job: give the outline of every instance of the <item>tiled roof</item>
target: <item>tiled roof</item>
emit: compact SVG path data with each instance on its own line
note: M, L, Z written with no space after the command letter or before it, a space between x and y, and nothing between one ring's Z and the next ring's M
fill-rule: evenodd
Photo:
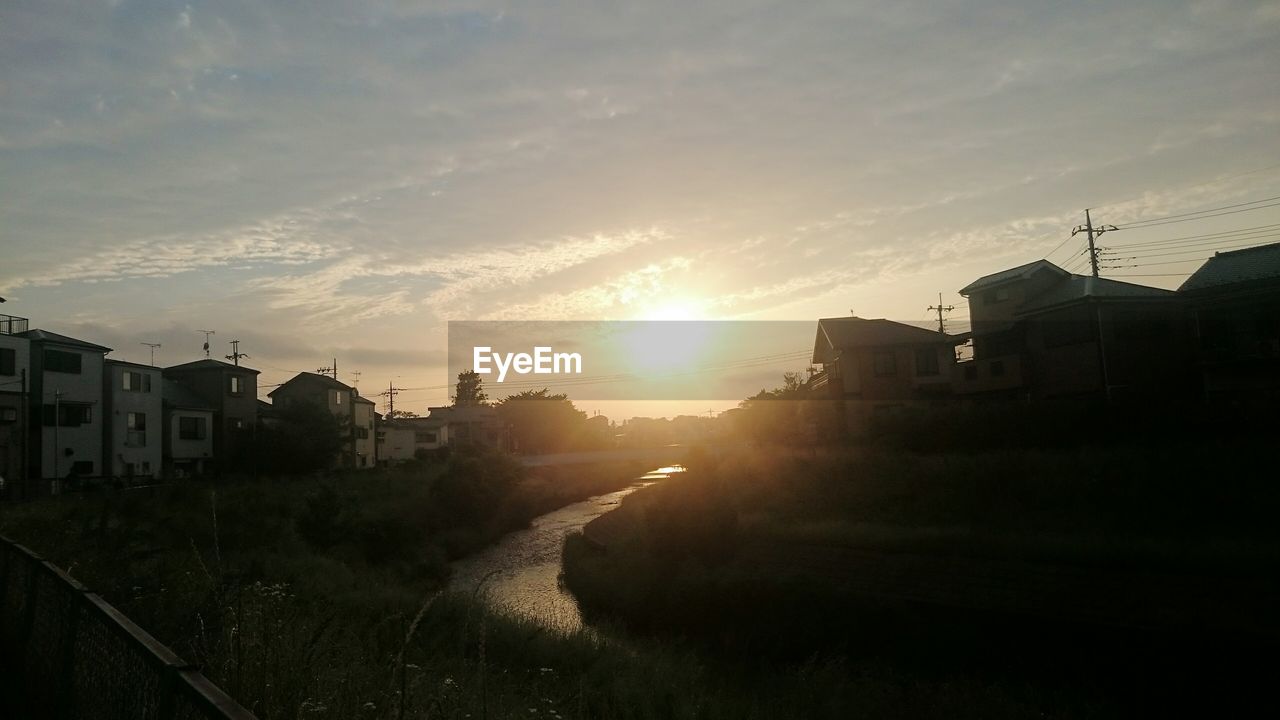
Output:
M958 291L961 296L966 296L980 289L1016 280L1025 279L1042 270L1048 270L1064 277L1068 275L1067 271L1044 259L981 277Z
M93 350L105 353L109 352L113 349L104 346L63 335L40 329L32 329L18 334L18 335L32 341L47 342Z
M1127 299L1160 298L1173 298L1177 296L1173 291L1140 285L1104 278L1095 278L1091 276L1071 275L1065 280L1055 284L1043 292L1023 302L1017 309L1017 314L1025 314L1088 298Z
M244 366L240 366L214 359L202 359L199 360L172 366L164 368L165 371L180 370L178 371L195 370L205 370L216 369L223 370L227 369L236 370L258 374L260 371Z
M348 391L352 391L351 387L329 376L316 373L306 372L301 372L295 376L267 394L271 396L288 387L295 387L305 383L319 386L324 388Z
M1179 293L1253 281L1280 277L1280 242L1257 247L1216 253L1208 260L1179 287Z
M950 342L951 338L933 330L884 319L866 319L855 317L841 317L819 319L812 362L831 362L830 350L842 348L918 344L931 344Z

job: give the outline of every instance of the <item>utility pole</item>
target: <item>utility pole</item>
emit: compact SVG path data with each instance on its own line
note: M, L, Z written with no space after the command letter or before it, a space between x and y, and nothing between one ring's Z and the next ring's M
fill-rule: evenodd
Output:
M143 342L139 344L150 347L150 365L154 367L155 365L155 350L163 346L159 343L153 343Z
M1086 225L1076 226L1070 235L1074 236L1081 232L1086 232L1088 239L1088 251L1092 277L1099 278L1099 251L1095 244L1095 239L1109 231L1118 230L1114 225L1102 225L1095 228L1092 223L1089 209L1086 209Z
M938 330L940 334L945 335L945 331L944 312L950 312L955 309L953 305L942 306L942 293L939 293L938 298L938 306L930 306L927 310L931 312L936 311L938 318Z
M239 352L238 347L240 340L229 341L233 348L233 353L224 357L229 360L232 360L234 365L239 366L239 358L249 358L247 354Z
M54 466L53 479L56 488L59 477L59 456L60 452L59 441L60 413L60 401L63 393L59 390L55 389L53 394L55 401L53 444L54 444L54 456L53 454Z
M390 379L388 389L379 395L387 398L388 410L387 418L392 418L394 411L394 399L396 395L400 390L394 386L394 381Z
M331 376L334 380L338 380L338 367L336 362L336 358L331 360L331 365L319 368L314 371L318 374Z
M210 344L209 339L211 335L216 334L214 330L200 330L197 332L202 332L205 336L203 347L204 352L207 360L210 356Z

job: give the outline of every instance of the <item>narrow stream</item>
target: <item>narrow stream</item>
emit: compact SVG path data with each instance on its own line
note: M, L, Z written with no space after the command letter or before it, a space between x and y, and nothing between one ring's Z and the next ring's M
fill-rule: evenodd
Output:
M575 599L560 583L563 540L570 532L580 530L593 519L615 508L623 498L636 490L684 471L684 467L676 465L656 469L638 478L627 488L569 505L534 519L529 528L510 533L487 550L454 563L450 588L465 592L473 591L483 583L482 590L490 605L500 610L533 618L549 627L566 630L583 628L583 620Z

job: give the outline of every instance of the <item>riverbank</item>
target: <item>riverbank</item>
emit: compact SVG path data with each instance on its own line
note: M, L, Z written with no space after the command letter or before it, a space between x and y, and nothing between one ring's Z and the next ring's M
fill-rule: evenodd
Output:
M961 666L995 688L1031 687L1031 698L1067 700L1074 712L1101 707L1123 715L1150 692L1175 707L1188 691L1206 699L1231 686L1224 698L1243 698L1260 671L1244 662L1244 648L1276 646L1275 605L1280 564L1280 541L1273 522L1280 498L1270 478L1270 450L1261 443L1187 443L1172 454L1135 447L926 454L867 448L812 452L758 451L693 467L685 478L639 492L565 544L565 581L590 619L621 622L634 632L695 643L721 655L768 657L782 663L802 663L816 653L852 663L881 662L891 671L920 679Z
M477 551L550 509L628 485L645 466L629 462L527 469L507 455L455 456L447 463L407 471L374 471L308 478L229 482L183 482L145 488L76 493L0 508L0 532L34 549L101 595L261 717L361 717L363 703L385 706L392 690L385 685L388 664L401 650L406 627L426 596L440 591L448 577L450 561Z

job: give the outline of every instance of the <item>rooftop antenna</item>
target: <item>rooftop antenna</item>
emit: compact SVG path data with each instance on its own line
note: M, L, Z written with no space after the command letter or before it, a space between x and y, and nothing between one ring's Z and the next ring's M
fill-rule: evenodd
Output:
M239 352L238 347L240 340L233 340L229 342L233 348L233 353L224 357L229 360L233 360L234 365L239 366L239 358L249 358L247 354Z
M141 344L150 347L150 362L151 366L155 367L155 353L156 349L163 347L160 343L153 343L143 342L139 344Z
M358 391L358 385L359 379L361 375L361 371L352 371L349 373L353 378L353 388Z
M198 330L198 332L202 332L205 336L203 347L204 352L207 360L210 356L210 346L209 337L216 332L213 330Z

